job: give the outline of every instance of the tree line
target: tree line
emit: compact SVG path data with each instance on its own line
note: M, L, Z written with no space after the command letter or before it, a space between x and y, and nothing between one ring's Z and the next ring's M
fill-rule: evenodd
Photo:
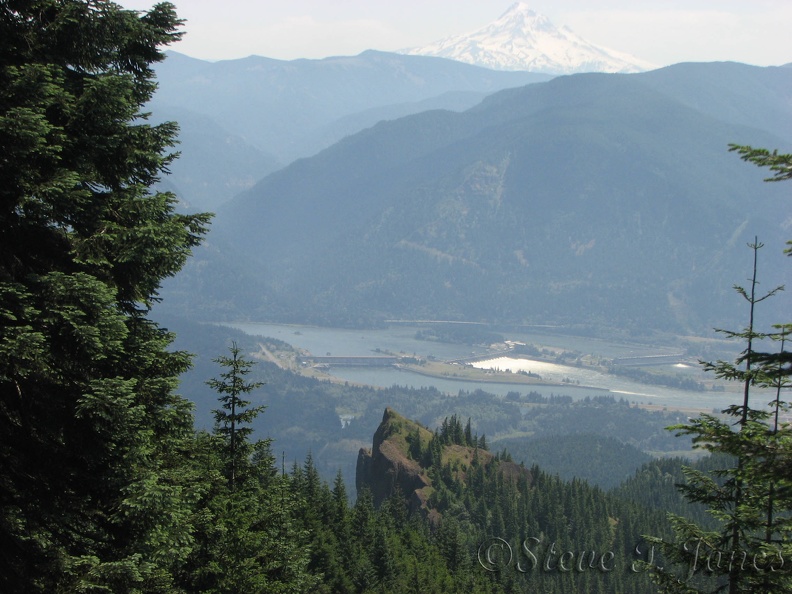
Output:
M404 496L397 493L377 510L365 489L351 507L342 479L329 486L320 480L310 456L302 466L279 467L268 440L252 440L248 425L258 411L244 399L256 382L246 382L247 362L236 347L218 361L224 371L211 385L221 396L213 431L195 431L190 403L176 392L179 376L191 365L188 353L169 350L174 337L149 317L163 280L177 273L208 230L210 214L179 215L174 194L152 190L175 158L176 124L150 124L144 108L156 89L152 66L164 58L161 48L181 38L181 22L169 2L138 13L102 0L8 0L0 4L0 464L0 585L2 592L455 592L502 592L536 588L535 578L564 591L646 591L642 581L652 575L667 590L689 588L681 575L648 563L647 572L632 574L602 570L574 572L560 570L561 554L552 557L553 572L488 571L474 553L487 538L533 543L569 542L573 549L627 555L634 534L654 534L656 547L683 568L691 562L683 544L697 538L713 551L789 556L789 429L749 400L752 385L786 388L790 371L786 325L764 335L779 342L779 351L760 353L751 344L760 334L752 324L736 335L749 345L736 365L712 363L715 374L745 383L745 402L726 410L736 425L707 414L677 428L705 447L735 461L710 475L689 472L685 496L706 505L720 523L714 531L677 517L670 519L676 535L657 533L663 521L627 504L609 500L581 481L566 483L532 467L511 480L502 470L515 464L505 455L461 469L443 453L453 445L485 449L486 443L456 419L439 435L429 466L436 488L433 501L445 519L436 527L407 512ZM757 574L719 565L714 577L734 591L789 591L787 572L764 570ZM789 179L791 156L738 146L743 157L776 172L775 179ZM760 302L753 285L740 291L752 307Z

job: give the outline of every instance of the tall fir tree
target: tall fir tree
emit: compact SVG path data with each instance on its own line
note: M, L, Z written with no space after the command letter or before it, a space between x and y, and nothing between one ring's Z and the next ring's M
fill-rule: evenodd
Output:
M704 504L719 524L716 530L707 530L686 518L671 515L676 537L672 540L651 539L664 553L671 566L653 567L652 571L663 592L688 592L771 593L792 592L792 583L787 560L792 549L790 513L792 509L791 482L779 459L789 459L792 443L792 428L779 424L779 412L786 406L781 400L781 389L786 383L783 363L790 355L784 351L785 337L783 325L780 332L764 333L757 331L755 323L755 307L784 288L779 287L757 296L757 254L762 245L756 240L751 246L753 253L753 272L749 288L734 287L749 305L748 326L741 332L721 331L731 337L744 340L745 348L733 363L722 361L704 364L705 369L714 372L717 377L742 384L742 402L722 410L723 418L705 413L687 423L671 427L680 434L692 436L694 445L721 455L724 466L708 473L687 468L686 472L687 484L680 487L688 501ZM753 387L777 387L775 401L768 404L751 402ZM781 353L760 353L754 348L758 341L774 337L781 339Z
M163 3L142 14L102 0L7 0L0 3L0 403L0 554L0 589L4 592L108 591L119 592L168 591L176 567L185 559L191 540L182 481L182 455L192 440L192 421L189 403L174 393L178 375L190 365L186 354L167 351L171 336L147 317L163 279L176 273L206 230L209 215L176 215L174 195L150 191L175 155L168 152L178 130L174 124L149 125L141 109L156 89L151 65L165 58L160 48L180 38L180 23L171 4Z
M311 591L318 581L308 570L308 534L299 527L295 518L302 506L300 498L289 492L289 479L276 471L270 439L251 440L252 429L249 425L265 407L253 406L242 397L261 386L262 382L250 382L245 379L255 364L245 358L236 343L232 343L229 355L214 360L226 369L219 377L206 382L218 392L221 408L215 411L216 425L213 434L202 433L198 435L193 462L193 476L200 476L193 488L200 496L194 507L195 545L178 585L188 591L230 594L240 592L255 594Z
M263 382L247 382L245 378L252 370L254 364L243 357L237 344L234 341L229 349L231 356L221 356L213 361L228 369L221 374L220 379L214 378L207 381L208 385L220 395L221 408L213 411L216 424L216 433L222 438L223 447L227 448L227 473L230 489L234 489L238 480L238 473L249 463L252 453L248 438L253 431L249 424L264 410L264 406L250 407L250 401L243 399L245 395L262 386Z

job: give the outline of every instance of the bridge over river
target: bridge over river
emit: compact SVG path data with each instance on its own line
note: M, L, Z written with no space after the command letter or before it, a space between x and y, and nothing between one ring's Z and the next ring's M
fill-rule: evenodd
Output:
M397 363L400 357L395 356L319 356L307 355L300 358L303 364L312 364L318 366L347 366L378 367L391 366Z

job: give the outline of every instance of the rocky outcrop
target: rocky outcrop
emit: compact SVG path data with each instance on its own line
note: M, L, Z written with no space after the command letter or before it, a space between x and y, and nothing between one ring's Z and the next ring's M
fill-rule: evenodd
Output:
M434 434L416 422L406 419L390 408L386 408L382 421L374 435L371 449L361 448L357 459L356 487L358 495L366 488L372 493L374 504L378 506L395 493L399 493L407 502L411 512L419 512L433 525L437 525L442 517L431 505L430 498L435 489L427 471L410 453L417 451L416 458L424 458L419 453L429 447ZM531 480L530 471L510 461L496 458L488 451L465 445L445 443L441 450L441 461L435 463L448 469L454 479L466 486L470 470L477 465L487 467L493 463L498 463L498 471L504 479L516 482L521 479Z
M371 491L375 505L379 505L395 492L401 492L410 504L413 511L426 510L426 501L431 488L431 480L419 463L410 458L408 436L417 431L424 443L428 443L432 435L430 431L416 423L401 416L390 408L386 408L383 419L374 435L372 449L361 448L358 456L356 476L356 487L359 495L365 487Z

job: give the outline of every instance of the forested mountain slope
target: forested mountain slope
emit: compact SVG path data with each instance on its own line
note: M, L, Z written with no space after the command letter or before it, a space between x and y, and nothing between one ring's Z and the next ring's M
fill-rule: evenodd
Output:
M789 112L789 69L758 68L735 64L683 65L640 75L576 75L500 92L464 113L433 111L379 124L270 176L219 212L209 245L172 288L190 309L237 317L320 322L326 324L369 324L388 318L473 320L506 323L583 323L593 327L617 327L637 333L651 328L693 333L730 325L738 303L731 288L735 269L744 269L749 255L744 245L756 235L771 248L761 255L764 270L778 270L792 205L781 187L758 183L762 174L727 152L729 142L782 147L791 140L784 125L772 136L768 118ZM744 90L760 85L766 108L749 101ZM783 282L778 273L768 274L767 283ZM731 109L740 112L739 122L727 119ZM782 298L769 307L785 308Z
M483 572L498 587L511 592L559 591L568 592L646 592L652 589L647 573L636 569L635 561L648 560L648 549L642 547L642 534L665 534L669 528L662 512L612 497L580 480L564 482L547 474L537 466L528 467L515 463L507 453L493 455L478 436L456 416L446 419L435 433L387 408L370 450L361 450L358 463L357 488L359 498L371 497L377 506L402 501L409 511L433 526L442 544L450 545L448 561L461 572Z
M392 119L434 107L459 110L471 107L485 95L501 89L549 79L549 75L524 72L498 72L445 59L368 51L356 56L340 56L317 60L306 59L286 61L253 56L242 59L207 62L173 52L157 67L158 91L148 107L156 120L173 119L181 123L181 159L173 168L172 180L182 201L193 208L213 209L268 174L298 158L312 155L346 136L370 126L383 119Z

